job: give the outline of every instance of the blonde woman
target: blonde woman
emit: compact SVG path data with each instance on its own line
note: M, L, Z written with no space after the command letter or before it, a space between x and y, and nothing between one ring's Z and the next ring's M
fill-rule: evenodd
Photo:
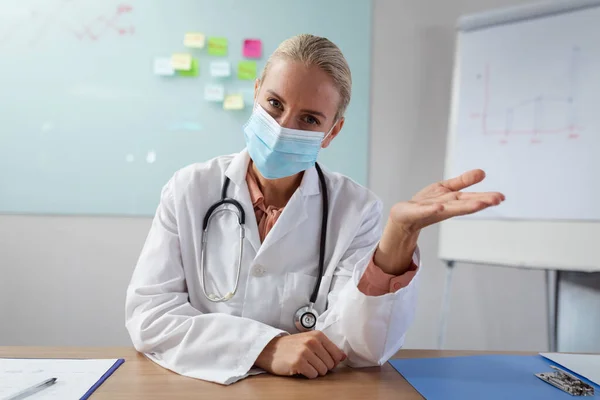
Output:
M351 72L339 48L327 39L305 34L286 39L269 58L260 79L256 80L254 112L239 134L244 134L247 147L238 154L223 156L179 170L162 189L161 201L126 294L126 326L136 349L162 366L183 375L225 384L265 371L277 375L322 376L342 362L353 367L381 365L400 349L415 312L420 265L417 242L421 228L455 216L473 213L504 201L501 193L460 193L463 189L484 179L483 171L473 170L457 178L429 185L409 201L394 204L382 233L382 204L373 193L344 176L321 167L316 161L320 149L330 146L342 130L351 93Z

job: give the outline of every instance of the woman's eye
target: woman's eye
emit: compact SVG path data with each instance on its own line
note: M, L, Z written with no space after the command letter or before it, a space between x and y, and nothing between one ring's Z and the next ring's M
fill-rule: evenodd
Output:
M268 100L270 104L270 105L276 108L281 108L281 104L278 100L274 99L270 99Z
M319 121L314 117L310 115L307 115L304 119L304 121L310 125L318 125L319 123Z

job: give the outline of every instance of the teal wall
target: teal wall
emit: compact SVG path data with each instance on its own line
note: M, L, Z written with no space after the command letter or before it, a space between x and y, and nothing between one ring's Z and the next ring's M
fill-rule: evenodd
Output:
M363 185L367 181L371 20L372 9L370 0L257 0L251 1L217 0L131 1L129 10L116 11L123 3L96 0L86 5L59 0L31 1L0 0L0 9L15 9L0 19L0 89L0 213L119 215L141 216L152 215L158 203L161 188L176 170L191 163L204 161L218 155L236 152L244 147L242 126L250 114L251 106L242 111L223 111L221 104L206 102L203 97L204 84L220 80L209 77L209 63L213 60L230 60L234 76L223 81L227 91L243 93L247 106L252 104L253 82L235 79L235 67L242 58L242 40L256 37L263 41L263 58L258 61L259 73L268 56L283 39L305 32L328 37L341 47L353 72L353 94L344 129L330 147L321 153L320 161L329 168L347 175ZM192 78L155 76L152 71L154 58L186 50L183 46L183 35L191 31L204 32L207 36L222 36L230 39L228 57L210 57L205 49L190 51L200 60L200 76ZM148 163L148 152L155 152L155 162Z

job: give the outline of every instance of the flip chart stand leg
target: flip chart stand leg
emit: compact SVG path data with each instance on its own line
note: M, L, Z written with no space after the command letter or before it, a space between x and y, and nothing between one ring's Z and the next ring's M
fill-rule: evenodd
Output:
M549 352L557 352L557 338L558 306L558 271L554 270L546 270L547 297L548 317L548 334Z
M446 263L446 278L444 288L442 303L442 308L440 316L439 330L438 337L438 349L443 349L445 344L447 327L448 315L449 313L450 299L452 278L455 262L452 260L448 260Z

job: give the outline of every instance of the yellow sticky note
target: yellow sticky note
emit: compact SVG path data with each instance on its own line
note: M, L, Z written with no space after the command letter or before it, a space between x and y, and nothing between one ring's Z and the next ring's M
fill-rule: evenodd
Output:
M243 96L240 94L230 94L225 97L223 104L223 109L226 110L240 110L244 109L244 103Z
M202 33L194 32L190 32L185 34L184 39L184 45L185 47L194 48L204 48L205 44L205 35Z
M210 37L208 40L208 51L209 55L216 56L226 56L228 51L228 43L227 38L219 37Z
M253 80L256 78L257 66L256 61L240 61L238 64L238 79L243 80Z
M183 53L176 53L171 56L171 65L174 70L180 70L187 71L191 69L192 65L192 58L191 54Z
M199 75L199 63L197 59L192 57L190 69L188 70L178 70L177 73L178 76L193 77L195 77Z

